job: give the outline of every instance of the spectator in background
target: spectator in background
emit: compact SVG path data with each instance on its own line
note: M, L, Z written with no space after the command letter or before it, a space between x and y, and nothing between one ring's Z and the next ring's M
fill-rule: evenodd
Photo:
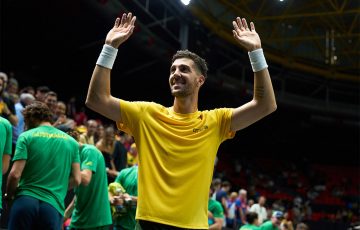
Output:
M16 114L14 103L5 95L5 91L6 81L7 77L5 78L6 75L0 75L0 116L3 117L8 120L14 126L16 126L18 122L18 119L15 114Z
M11 101L15 104L17 103L19 99L18 92L19 86L18 82L15 78L11 77L10 77L8 81L8 83L6 89L7 94Z
M13 164L7 180L6 193L4 197L5 200L11 200L15 197L11 208L9 222L9 229L60 229L64 212L64 200L69 186L76 186L80 184L79 150L78 143L71 137L65 133L53 127L50 122L52 118L51 111L44 103L39 102L35 102L25 107L23 112L25 124L28 129L19 136L13 160Z
M258 214L255 212L251 212L246 213L246 224L241 227L240 230L260 230L258 219Z
M104 134L104 127L102 123L101 122L101 121L96 122L98 123L98 126L95 133L94 134L94 143L96 143L101 139L103 138Z
M236 200L238 196L238 193L236 192L232 192L229 197L228 202L227 200L228 210L227 208L228 212L226 218L226 227L229 228L234 229L236 226L236 219L235 221L236 213Z
M44 102L45 98L45 96L49 91L50 93L50 89L46 86L40 86L36 88L36 90L35 97L37 101Z
M138 163L138 152L136 147L136 143L133 143L130 147L129 151L127 153L127 163L128 167L130 167L134 165L137 165Z
M239 192L239 197L237 198L235 202L236 204L236 219L237 229L239 228L246 223L246 214L248 209L247 198L247 191L244 189L240 189Z
M20 96L20 101L14 105L16 106L15 107L16 115L18 119L18 124L15 126L13 126L13 140L14 148L17 141L19 135L23 132L25 128L25 124L24 119L22 112L25 107L30 104L34 102L35 100L34 96L28 93L22 93Z
M267 199L263 196L260 196L258 199L258 203L255 204L251 206L250 211L252 212L256 212L258 215L258 220L259 224L261 224L265 221L267 220L267 211L265 206L266 200Z
M57 105L57 99L58 101L57 94L53 91L49 91L49 92L45 94L44 98L44 102L49 108L52 114L53 118L53 122L55 122L55 116Z
M280 225L283 219L283 212L279 211L273 211L271 219L263 223L260 227L261 230L280 230Z
M94 137L95 133L96 132L98 127L98 123L94 120L88 120L86 124L86 132L80 135L79 142L84 144L88 144L95 145Z
M294 230L293 224L291 220L290 219L289 214L290 213L286 212L284 213L284 217L280 225L280 230Z
M113 182L116 177L117 177L118 173L115 166L113 154L115 147L115 132L113 127L112 126L108 126L105 130L103 138L99 140L96 144L96 146L101 152L102 153L105 160L106 167L108 174L108 181L109 183Z
M223 223L225 227L226 225L226 216L228 215L228 211L227 206L228 206L227 202L228 198L228 192L230 191L231 187L231 185L229 181L224 181L221 183L221 187L220 189L216 194L216 200L221 203L223 210L224 214L224 218Z
M120 141L115 138L115 140L114 138L115 144L114 151L112 152L112 156L114 163L115 168L117 172L119 172L124 169L129 165L127 165L128 161L127 154L128 151ZM136 150L136 147L135 148ZM116 175L115 176L116 178Z
M221 189L221 179L219 178L214 178L212 182L212 184L214 188L214 193L213 191L212 199L216 200L216 196L217 194Z
M53 125L55 127L65 132L75 129L76 125L75 121L74 120L67 117L66 114L66 106L64 102L60 101L58 101L57 104L54 117L55 121Z

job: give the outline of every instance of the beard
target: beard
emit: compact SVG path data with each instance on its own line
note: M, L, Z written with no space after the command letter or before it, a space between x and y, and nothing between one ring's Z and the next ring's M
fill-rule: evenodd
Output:
M172 96L177 97L186 97L192 94L193 93L192 90L188 89L190 88L188 87L185 88L180 90L174 90L171 88L170 88Z
M192 82L188 81L189 82L183 82L185 83L181 84L180 88L174 89L172 88L175 86L171 85L170 84L170 89L172 96L181 98L182 97L186 97L190 95L194 94L196 86L196 81Z

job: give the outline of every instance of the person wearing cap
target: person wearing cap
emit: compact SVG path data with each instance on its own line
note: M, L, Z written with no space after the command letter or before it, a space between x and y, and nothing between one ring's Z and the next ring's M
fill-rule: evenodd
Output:
M256 212L252 212L250 211L246 213L246 222L247 224L242 226L240 229L241 230L260 230L259 223L258 214Z
M271 218L271 219L265 222L260 226L260 230L280 230L280 225L283 218L283 212L279 211L273 211Z

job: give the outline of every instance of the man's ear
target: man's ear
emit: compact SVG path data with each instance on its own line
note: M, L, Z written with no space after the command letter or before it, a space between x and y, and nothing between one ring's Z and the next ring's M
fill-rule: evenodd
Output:
M202 86L205 82L205 77L202 75L201 75L198 80L199 86Z

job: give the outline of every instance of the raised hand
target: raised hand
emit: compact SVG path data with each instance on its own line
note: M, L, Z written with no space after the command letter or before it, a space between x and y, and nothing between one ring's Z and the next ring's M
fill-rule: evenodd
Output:
M125 12L122 16L121 21L120 18L116 18L114 26L108 33L106 37L105 43L114 47L115 48L117 48L130 37L133 32L135 26L134 25L136 18L136 16L132 16L132 12L127 14Z
M233 23L234 30L233 31L233 35L237 42L248 51L253 51L253 50L261 48L261 42L260 38L258 34L255 30L255 26L254 26L253 22L250 22L250 30L249 28L245 18L236 17L236 21L231 22Z

